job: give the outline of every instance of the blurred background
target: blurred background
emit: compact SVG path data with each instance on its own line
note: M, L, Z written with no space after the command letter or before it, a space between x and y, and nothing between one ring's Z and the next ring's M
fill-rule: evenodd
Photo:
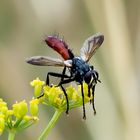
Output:
M44 44L43 39L48 35L59 34L65 40L76 55L79 55L79 50L86 38L100 31L105 37L105 41L101 47L90 61L90 62L100 74L101 84L96 85L95 102L97 113L96 117L93 115L92 106L87 104L86 106L87 120L83 122L82 119L82 108L71 110L68 118L64 112L56 124L54 128L48 136L48 140L108 140L140 140L140 97L139 93L140 87L139 85L140 81L140 65L139 61L140 57L140 0L93 0L37 0L1 0L0 3L0 98L3 98L10 106L16 101L20 101L24 99L28 101L32 98L33 94L32 88L30 87L29 82L39 76L41 80L45 80L46 75L48 71L63 71L59 68L49 67L37 67L26 64L25 59L28 57L36 55L45 55L61 57ZM54 112L52 108L41 106L39 115L40 121L36 124L24 131L16 135L16 140L20 139L21 140L36 140L40 134L42 129L47 125ZM0 138L0 139L5 140L7 139L7 133L4 133Z

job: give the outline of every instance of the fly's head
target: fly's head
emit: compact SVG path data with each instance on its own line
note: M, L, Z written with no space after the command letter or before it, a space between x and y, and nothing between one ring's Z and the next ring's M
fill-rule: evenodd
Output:
M84 78L85 83L86 83L91 87L95 84L97 84L97 82L101 82L99 79L99 75L97 71L93 70L88 71L85 75Z

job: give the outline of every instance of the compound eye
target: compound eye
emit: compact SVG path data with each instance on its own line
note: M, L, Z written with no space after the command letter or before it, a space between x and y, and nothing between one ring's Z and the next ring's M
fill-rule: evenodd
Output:
M92 81L93 77L92 78L92 74L89 70L89 73L88 71L84 77L85 82L89 85Z

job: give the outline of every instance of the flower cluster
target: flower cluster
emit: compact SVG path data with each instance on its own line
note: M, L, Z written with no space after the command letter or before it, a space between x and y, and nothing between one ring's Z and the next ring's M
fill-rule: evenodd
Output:
M16 103L12 105L12 109L9 109L6 102L4 102L0 97L0 135L2 134L5 129L9 131L9 133L13 133L15 134L20 130L22 130L30 126L36 122L37 120L38 122L38 117L37 117L39 109L38 107L39 103L45 104L55 108L57 113L55 113L57 117L64 111L66 110L67 106L66 98L61 88L57 86L46 86L44 81L42 81L38 78L37 78L30 83L30 84L34 89L34 97L30 102L28 107L28 105L26 101L24 100L20 102L16 102ZM66 93L68 97L69 103L69 109L71 109L82 106L83 102L81 94L81 86L78 86L76 90L71 84L70 86L66 87ZM92 94L90 98L88 95L88 87L86 83L83 83L84 98L85 102L86 103L92 100ZM30 115L28 115L28 112L30 112Z
M30 102L29 109L30 107L30 114L32 115L27 115L28 111L28 106L25 100L24 100L20 102L15 102L17 103L13 104L12 109L8 109L7 103L5 102L1 99L0 100L0 136L6 128L8 131L12 131L16 133L17 131L22 130L28 127L33 124L38 120L37 116L38 112L38 107L39 101L36 99L32 99Z
M58 87L54 85L50 87L51 86L46 86L44 81L40 81L39 78L37 78L31 82L31 86L35 87L34 88L34 96L37 97L41 97L39 98L38 98L43 104L52 106L56 109L58 109L64 111L65 111L67 106L66 101L66 97L65 97L63 92L60 87ZM82 106L82 100L81 91L81 87L82 86L78 85L78 89L76 89L71 85L67 87L66 88L66 93L68 96L69 103L69 107L70 109ZM85 103L89 102L93 97L88 97L88 87L86 83L83 83L84 97Z

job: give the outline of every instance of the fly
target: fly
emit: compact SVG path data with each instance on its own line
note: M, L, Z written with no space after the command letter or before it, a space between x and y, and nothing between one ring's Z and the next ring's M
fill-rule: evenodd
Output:
M48 36L45 40L46 44L62 56L63 60L50 57L46 56L34 56L27 59L27 63L34 65L45 66L57 66L64 67L62 73L58 73L50 72L47 73L46 84L46 85L50 85L50 76L59 77L60 79L58 86L60 86L63 91L66 98L67 105L66 112L68 115L69 107L69 103L67 94L63 85L71 82L74 81L79 84L81 85L81 90L83 105L83 119L86 119L85 104L84 99L83 86L83 82L87 83L88 87L88 95L90 98L91 94L92 94L93 98L91 102L93 102L92 103L94 114L96 114L96 110L94 104L94 97L95 87L98 81L99 82L100 82L99 78L99 74L94 68L94 67L89 65L88 62L93 55L95 54L96 50L100 47L104 40L104 36L100 33L96 33L98 34L93 35L85 40L82 47L80 51L80 56L78 57L75 56L64 40L55 35L56 36ZM66 73L66 69L68 69L70 73L68 76ZM92 92L91 91L90 89L92 89Z

